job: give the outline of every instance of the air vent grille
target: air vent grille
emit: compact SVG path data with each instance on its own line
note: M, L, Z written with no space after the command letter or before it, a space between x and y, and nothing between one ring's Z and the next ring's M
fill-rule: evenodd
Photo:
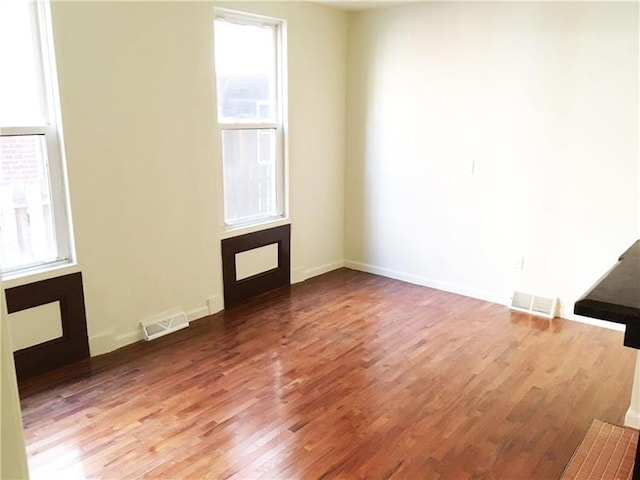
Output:
M170 317L149 322L142 323L142 327L144 336L144 339L148 341L173 332L189 326L188 320L186 316L183 312L171 315Z
M548 298L534 295L522 292L515 291L512 297L510 308L519 311L544 317L550 319L554 318L556 314L558 302L558 298Z
M511 306L515 308L525 309L527 310L531 307L533 296L522 292L515 292L513 296Z

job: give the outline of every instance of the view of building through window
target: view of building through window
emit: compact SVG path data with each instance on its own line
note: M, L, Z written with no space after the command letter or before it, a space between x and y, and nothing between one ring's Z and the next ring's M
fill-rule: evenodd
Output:
M1 251L0 263L4 270L34 263L56 261L57 255L55 233L53 221L51 192L49 185L48 165L43 135L21 135L19 136L0 136L0 225Z
M226 225L246 224L283 215L284 168L282 114L282 98L280 76L280 22L268 19L258 21L255 17L220 14L215 21L215 57L218 123L221 131L224 195L224 216Z
M61 140L57 123L57 97L48 5L47 1L0 1L0 63L2 70L0 77L0 266L4 274L14 274L59 262L69 262L72 258L70 231L68 217Z

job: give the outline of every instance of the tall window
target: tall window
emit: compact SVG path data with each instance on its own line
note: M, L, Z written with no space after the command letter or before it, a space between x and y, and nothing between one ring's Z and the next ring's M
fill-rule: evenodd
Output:
M217 11L214 24L215 40L215 61L217 92L217 115L221 138L222 150L225 224L230 226L250 224L284 216L284 153L283 128L282 21L225 11Z
M0 265L3 275L16 275L71 261L73 256L67 201L57 97L57 86L53 53L49 7L47 1L3 0L0 4L0 146Z

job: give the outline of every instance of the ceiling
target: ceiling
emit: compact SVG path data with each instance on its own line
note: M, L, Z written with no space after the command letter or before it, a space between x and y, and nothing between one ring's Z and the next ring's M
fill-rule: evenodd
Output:
M348 11L360 11L375 8L380 8L425 3L434 3L439 2L456 3L462 0L415 0L411 1L403 0L313 0L313 3L325 5ZM510 3L526 3L531 0L501 0ZM476 3L490 3L492 0L464 0ZM549 3L553 3L557 0L535 0L538 2ZM564 0L573 3L579 3L585 0ZM639 0L621 0L632 3Z
M423 3L418 1L390 0L344 0L340 1L328 0L317 0L313 3L316 3L330 6L344 10L355 11L365 10L375 8L380 8L403 5L419 3Z

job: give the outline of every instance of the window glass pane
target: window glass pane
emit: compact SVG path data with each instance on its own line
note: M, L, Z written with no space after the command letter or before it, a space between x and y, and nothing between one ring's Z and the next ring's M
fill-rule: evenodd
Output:
M271 217L279 215L276 192L277 188L276 143L276 129L248 129L246 130L222 130L222 139L224 187L225 222L229 224L239 223L263 217Z
M248 122L252 123L265 122L273 123L277 120L276 95L276 58L275 27L271 26L241 25L222 20L215 20L215 60L218 102L218 122L223 123Z
M44 135L29 135L27 136L8 136L0 137L0 266L5 270L56 260L56 241L52 211L52 203Z
M2 72L0 76L0 126L37 126L46 124L40 65L41 63L36 32L35 16L32 10L36 8L33 2L14 0L2 1L0 3L0 67Z

